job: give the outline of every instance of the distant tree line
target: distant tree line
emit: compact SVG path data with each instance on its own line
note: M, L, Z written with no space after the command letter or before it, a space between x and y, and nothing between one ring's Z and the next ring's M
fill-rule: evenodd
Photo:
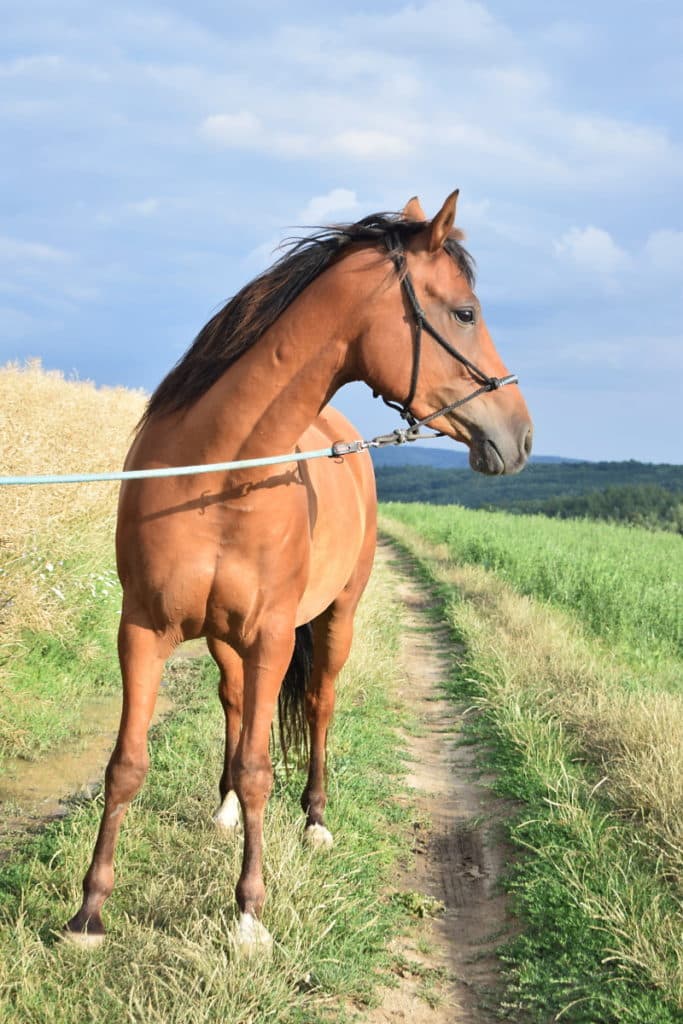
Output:
M531 464L520 476L491 478L483 477L468 470L447 470L426 466L405 466L377 467L378 492L381 501L420 501L436 504L458 504L474 508L500 509L512 512L537 514L565 518L594 518L683 533L683 467L624 462L608 463Z
M584 495L568 496L559 496L542 501L518 502L510 511L522 513L537 513L552 517L567 518L591 518L632 524L653 529L664 529L683 534L683 492L673 492L653 483L634 486L612 486L600 491L594 491Z

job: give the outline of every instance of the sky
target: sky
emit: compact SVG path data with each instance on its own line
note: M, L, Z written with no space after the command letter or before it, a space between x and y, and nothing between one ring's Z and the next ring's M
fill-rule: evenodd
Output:
M257 0L243 6L216 0L96 5L89 0L3 0L0 48L0 363L39 356L44 366L101 384L153 389L216 309L271 261L278 242L301 226L355 220L374 211L398 210L416 193L431 217L454 188L461 188L457 221L478 264L477 292L497 348L519 379L536 425L535 452L570 457L680 463L683 431L683 229L681 128L683 11L679 0L576 0L572 3L525 0L340 1L334 5ZM341 390L336 402L367 436L393 429L396 417L358 383Z

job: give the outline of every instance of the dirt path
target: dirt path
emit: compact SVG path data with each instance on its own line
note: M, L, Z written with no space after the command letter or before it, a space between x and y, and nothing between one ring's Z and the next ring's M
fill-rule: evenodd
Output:
M476 769L473 747L460 745L464 708L458 708L444 696L440 685L449 673L449 659L454 656L453 642L430 615L430 595L411 577L408 561L387 543L380 543L378 559L388 564L405 610L402 657L405 673L400 695L418 719L421 729L404 737L411 761L407 782L414 790L421 821L416 823L414 848L415 868L400 881L410 900L419 909L421 897L433 898L444 904L444 912L428 922L414 934L395 944L394 950L407 965L399 974L398 987L384 990L381 1005L365 1019L372 1024L487 1024L495 1018L484 1008L494 1000L499 970L494 950L514 928L496 883L509 851L502 838L500 823L509 808L496 797Z

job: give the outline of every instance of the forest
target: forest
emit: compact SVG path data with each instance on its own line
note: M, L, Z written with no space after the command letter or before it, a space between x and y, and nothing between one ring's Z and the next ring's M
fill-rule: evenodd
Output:
M643 463L632 460L621 462L533 462L517 477L485 477L464 468L441 468L432 464L386 465L381 451L375 461L379 497L381 501L422 502L439 505L456 504L471 508L501 509L515 513L532 513L561 518L588 518L619 522L683 533L683 466Z

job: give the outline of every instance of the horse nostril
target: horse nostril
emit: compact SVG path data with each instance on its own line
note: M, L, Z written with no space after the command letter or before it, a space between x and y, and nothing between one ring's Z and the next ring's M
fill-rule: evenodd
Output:
M530 426L526 432L524 439L523 444L524 451L527 457L531 454L532 447L533 441L533 430Z

